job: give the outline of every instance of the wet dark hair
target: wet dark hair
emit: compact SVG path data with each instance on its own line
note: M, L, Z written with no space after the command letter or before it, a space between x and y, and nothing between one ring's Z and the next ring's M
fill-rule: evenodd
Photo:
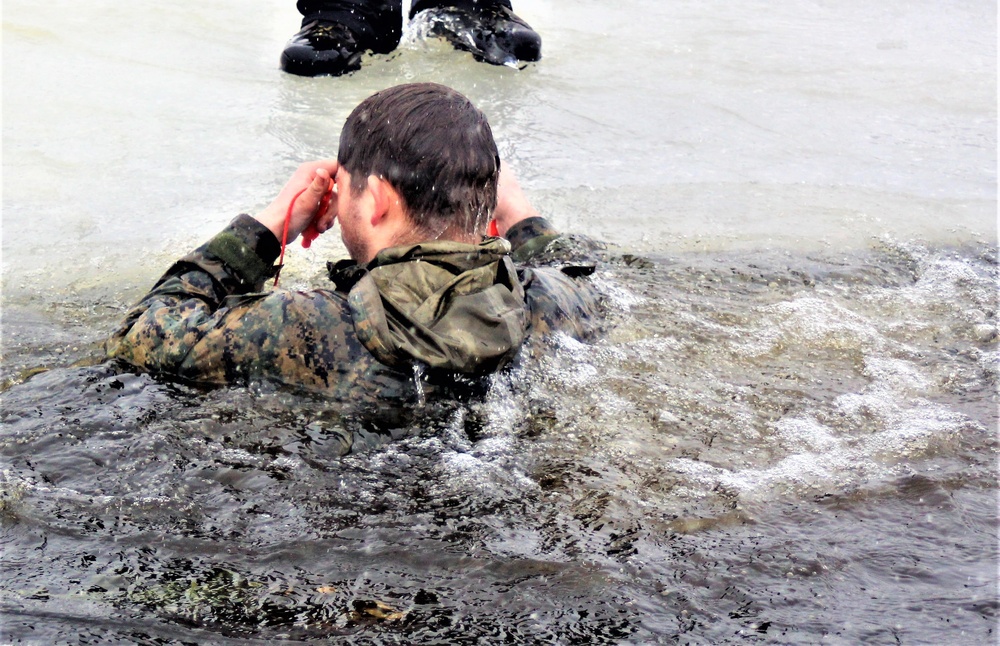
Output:
M396 86L376 93L357 106L346 120L340 139L338 161L352 176L352 193L360 194L367 176L374 175L383 178L400 193L409 215L418 229L433 235L449 230L457 230L467 235L482 235L496 205L499 158L497 148L487 119L465 96L447 86L431 83L417 83Z

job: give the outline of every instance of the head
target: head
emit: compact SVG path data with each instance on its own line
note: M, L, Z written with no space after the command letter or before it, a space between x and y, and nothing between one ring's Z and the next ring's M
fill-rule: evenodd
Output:
M356 199L373 185L370 180L385 182L393 191L408 219L414 241L440 239L469 240L481 238L496 206L499 157L491 129L484 115L463 94L439 84L418 83L397 86L378 92L361 103L349 116L342 130L338 158L341 169L350 175L350 194ZM349 231L344 230L346 244Z

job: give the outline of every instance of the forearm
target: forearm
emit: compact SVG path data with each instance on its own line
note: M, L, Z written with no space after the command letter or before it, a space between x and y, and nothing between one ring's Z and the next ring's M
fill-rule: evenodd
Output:
M273 235L267 228L248 216L243 215L235 219L229 226L208 242L175 263L140 302L128 312L123 323L113 334L107 344L107 354L151 371L174 373L200 339L217 325L218 310L226 297L260 291L265 280L274 274L273 263L279 252L279 246Z
M504 237L510 242L513 256L519 260L525 259L534 255L542 250L552 241L560 236L558 230L544 218L539 216L534 216L517 222L508 229Z

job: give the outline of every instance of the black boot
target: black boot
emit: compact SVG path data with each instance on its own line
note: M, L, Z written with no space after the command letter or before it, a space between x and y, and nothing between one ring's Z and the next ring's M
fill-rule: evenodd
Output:
M281 68L288 73L304 76L330 75L336 76L359 69L363 52L353 32L342 24L324 20L314 20L306 25L290 39L281 55Z
M494 4L463 1L454 2L457 6L427 6L442 3L435 1L415 2L411 13L416 23L428 31L426 35L445 38L457 49L471 52L476 59L497 65L509 65L516 66L518 62L531 62L541 59L541 37L506 5Z

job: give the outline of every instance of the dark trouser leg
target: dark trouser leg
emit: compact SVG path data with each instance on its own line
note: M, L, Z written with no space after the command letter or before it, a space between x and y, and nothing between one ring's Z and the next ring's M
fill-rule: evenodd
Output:
M402 23L402 0L297 0L297 8L303 15L302 29L288 42L281 56L281 68L287 72L301 76L340 75L359 69L364 53L369 50L379 53L387 53L395 49L401 39Z
M422 12L428 21L428 34L446 39L457 49L471 52L476 59L494 64L517 66L520 61L538 61L541 56L541 37L522 19L513 13L510 0L413 0L411 7L411 18Z
M431 8L440 7L453 7L466 10L492 6L500 6L512 9L511 1L507 0L413 0L411 7L411 17L420 11Z
M388 53L398 45L401 36L402 24L402 0L298 0L297 7L303 18L303 27L316 20L321 20L341 24L349 28L356 36L362 47L381 53Z

